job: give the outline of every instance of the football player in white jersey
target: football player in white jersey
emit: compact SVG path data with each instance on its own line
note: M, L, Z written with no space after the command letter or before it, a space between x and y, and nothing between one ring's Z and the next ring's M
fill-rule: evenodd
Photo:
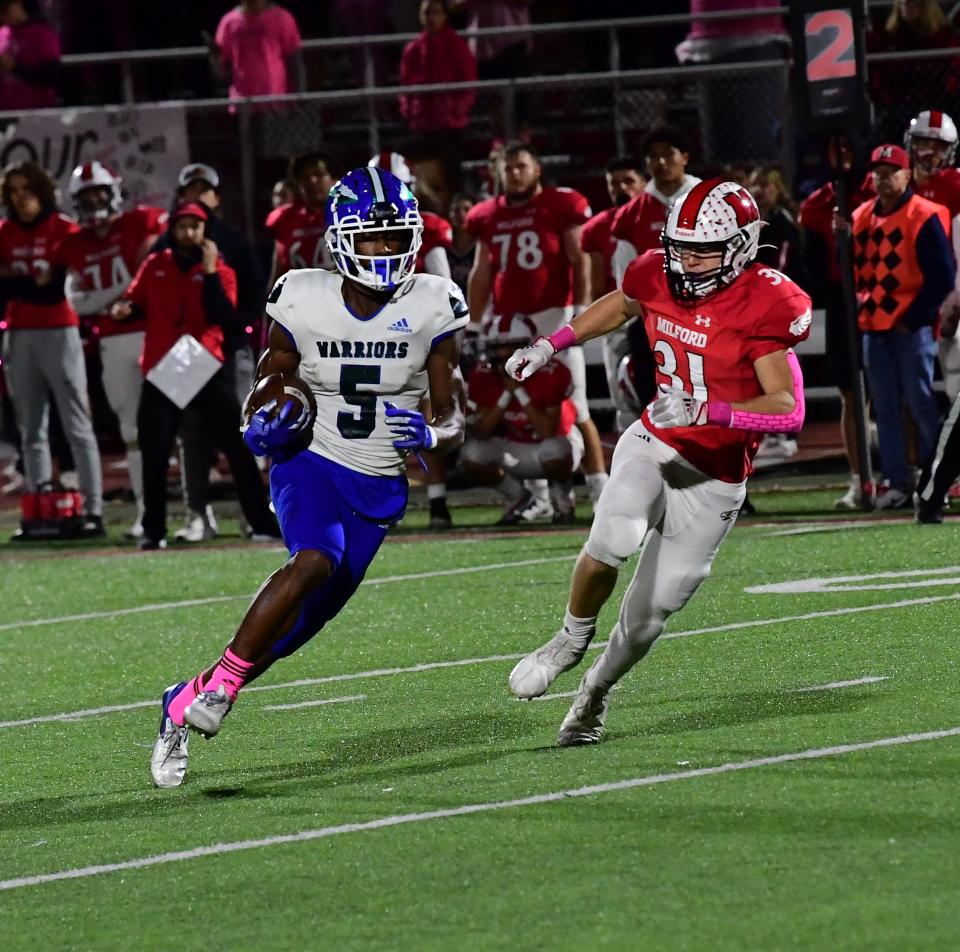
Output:
M274 286L265 309L272 319L268 348L258 366L258 379L276 372L299 375L311 388L318 406L309 447L301 450L308 414L296 412L293 400L280 409L268 403L251 416L244 438L254 453L273 457L270 478L273 501L290 557L262 586L220 660L191 680L172 686L163 694L161 727L150 764L154 783L163 788L182 784L187 764L188 728L214 737L241 689L279 659L299 649L339 612L358 587L390 527L402 517L408 500L404 455L426 449L450 450L463 442L464 420L454 375L468 311L460 289L448 279L414 272L423 223L410 189L387 170L363 167L346 174L332 189L328 199L326 240L338 271L312 269L289 271ZM416 408L428 391L434 414L429 422Z

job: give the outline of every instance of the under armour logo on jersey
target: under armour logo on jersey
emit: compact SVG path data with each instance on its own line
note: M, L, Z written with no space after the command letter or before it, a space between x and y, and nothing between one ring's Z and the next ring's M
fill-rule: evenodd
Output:
M809 308L793 320L789 326L790 333L798 337L802 336L808 329L812 322L812 312Z
M711 318L708 316L697 314L695 318L695 324L698 326L703 326L709 328L711 325Z
M406 318L401 318L392 324L388 325L387 330L402 333L414 333Z

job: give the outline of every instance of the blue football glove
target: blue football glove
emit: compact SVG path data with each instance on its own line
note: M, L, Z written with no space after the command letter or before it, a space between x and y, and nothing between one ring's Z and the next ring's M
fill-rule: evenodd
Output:
M289 399L277 416L271 416L277 405L277 400L271 400L254 413L248 425L243 432L243 439L255 456L271 455L284 447L301 435L309 419L309 413L306 407L301 407L299 415L295 415L299 403Z
M402 451L416 451L424 449L433 449L437 444L437 435L435 429L427 424L425 417L419 411L400 408L389 402L385 402L386 423L396 438L393 442L395 448Z

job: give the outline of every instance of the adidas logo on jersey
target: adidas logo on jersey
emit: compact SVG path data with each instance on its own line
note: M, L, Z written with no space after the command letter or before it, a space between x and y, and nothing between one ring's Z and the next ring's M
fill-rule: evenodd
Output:
M414 333L406 318L401 318L388 326L386 330L401 333Z

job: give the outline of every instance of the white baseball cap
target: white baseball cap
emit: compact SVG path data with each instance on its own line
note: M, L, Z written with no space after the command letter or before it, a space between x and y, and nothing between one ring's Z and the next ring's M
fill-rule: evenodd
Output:
M214 189L218 189L220 180L219 176L215 169L209 165L201 163L193 163L185 166L180 170L178 178L178 184L181 189L198 179L206 182Z

